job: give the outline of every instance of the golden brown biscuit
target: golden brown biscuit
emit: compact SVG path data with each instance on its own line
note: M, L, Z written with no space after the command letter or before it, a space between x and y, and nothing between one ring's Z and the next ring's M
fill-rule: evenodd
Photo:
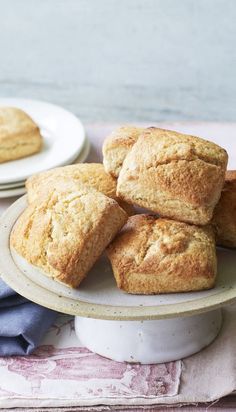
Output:
M215 228L216 232L216 240L218 245L235 248L236 246L236 171L226 171L225 182L221 196L219 201L214 211L212 222Z
M103 146L103 162L105 170L113 176L118 177L124 160L126 156L134 144L137 140L139 136L145 129L132 126L128 126L123 126L113 131L105 140Z
M228 156L225 150L213 143L199 138L171 131L154 128L148 128L138 139L125 159L118 179L117 190L117 195L127 201L149 209L154 212L170 218L195 224L204 225L212 219L213 210L219 199L224 182L224 177L226 169Z
M107 196L116 200L123 209L131 216L134 212L134 208L130 205L120 199L116 195L116 179L107 173L106 173L102 164L96 163L82 163L53 169L51 170L34 175L26 180L26 185L29 203L33 202L41 197L46 195L55 189L58 191L63 191L69 189L77 190L81 183L84 184L101 192Z
M0 107L0 163L9 161L25 157L33 154L39 152L42 146L42 138L40 134L40 130L33 120L23 111L17 108L9 107Z
M37 202L30 204L17 221L11 234L10 243L13 248L30 263L42 269L47 275L72 287L77 287L114 236L121 228L127 220L127 216L123 209L119 207L118 203L99 192L81 185L77 192L53 193L41 203Z
M116 281L119 288L129 293L138 294L153 294L177 292L194 291L208 289L214 286L215 282L217 267L216 253L214 233L210 226L200 227L167 219L163 219L148 215L136 215L129 218L127 223L106 250L112 265L113 270Z

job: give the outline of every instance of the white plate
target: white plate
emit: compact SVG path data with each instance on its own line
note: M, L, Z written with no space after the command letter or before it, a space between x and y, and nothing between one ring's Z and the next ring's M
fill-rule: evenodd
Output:
M0 186L0 198L2 198L13 197L22 195L26 193L26 188L25 190L24 182L22 183L23 182L19 183L19 186L13 186L9 185L6 189L2 188L4 186ZM83 163L86 159L89 153L90 149L90 143L88 139L86 137L84 145L78 157L75 161L74 163Z
M4 190L0 190L0 198L4 198L15 197L20 196L26 193L26 191L25 186L21 186L23 187L8 189Z
M87 158L89 154L90 150L90 142L87 137L86 139L85 137L85 140L84 145L79 155L74 162L74 164L79 163L84 163Z
M23 181L11 183L5 184L0 184L0 191L3 190L13 189L18 188L24 186L25 182L24 179Z
M42 151L37 154L21 159L0 164L0 184L23 181L31 175L49 169L71 163L75 160L83 146L85 139L85 135L84 128L80 120L71 113L60 107L52 104L33 100L22 99L0 98L0 106L12 106L20 108L29 114L35 122L39 125L44 142Z
M17 292L35 302L58 311L75 315L114 320L160 319L174 317L189 316L211 310L236 300L236 278L235 274L236 260L236 251L224 249L218 249L218 275L216 287L208 291L145 296L131 295L121 292L116 286L109 263L105 258L101 258L96 264L78 290L74 290L47 277L37 268L30 265L23 259L14 253L12 254L9 248L9 236L15 222L27 205L26 197L22 197L13 204L2 217L0 225L0 272L3 279Z

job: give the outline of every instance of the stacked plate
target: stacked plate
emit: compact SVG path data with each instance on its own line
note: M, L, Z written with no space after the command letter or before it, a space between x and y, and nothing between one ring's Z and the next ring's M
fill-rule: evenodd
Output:
M5 106L18 107L25 111L39 126L44 143L42 151L40 153L21 159L0 164L0 198L2 198L22 195L25 191L25 182L28 177L32 175L52 168L85 161L89 151L89 143L86 138L84 128L80 120L71 113L55 105L43 102L24 99L18 99L2 98L0 101L0 107Z

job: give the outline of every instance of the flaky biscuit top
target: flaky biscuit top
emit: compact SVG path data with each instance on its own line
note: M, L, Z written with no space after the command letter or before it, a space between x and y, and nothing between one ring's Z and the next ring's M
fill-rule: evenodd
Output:
M213 143L197 137L186 135L171 131L154 128L149 128L141 135L128 154L125 159L118 179L117 194L128 202L147 208L163 216L198 224L207 224L211 219L214 207L218 201L224 183L224 179L228 158L226 151L222 148Z
M11 136L22 134L25 138L30 137L30 133L34 131L40 131L37 125L25 112L20 109L12 107L2 107L0 110L0 142L3 143L5 139L7 139Z

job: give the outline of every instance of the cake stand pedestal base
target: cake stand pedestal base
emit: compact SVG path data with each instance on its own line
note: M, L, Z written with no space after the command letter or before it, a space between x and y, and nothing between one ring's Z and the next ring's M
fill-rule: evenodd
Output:
M191 355L199 351L213 341L219 332L222 322L222 316L221 309L207 312L192 316L178 317L167 319L155 320L133 321L104 320L80 317L75 317L75 331L81 343L91 351L110 359L120 362L138 362L142 364L162 363L181 359Z

